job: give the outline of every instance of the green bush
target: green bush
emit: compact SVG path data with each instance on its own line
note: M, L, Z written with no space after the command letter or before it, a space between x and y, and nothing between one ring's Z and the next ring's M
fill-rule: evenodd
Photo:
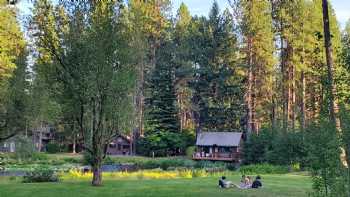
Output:
M184 155L187 147L194 144L194 140L195 138L194 134L190 133L185 133L159 132L151 132L141 138L137 141L137 147L136 149L138 154L146 156L153 156L160 157L172 155Z
M186 151L186 155L188 158L192 158L193 155L195 151L195 148L197 147L193 146L189 146L191 147L187 147Z
M159 168L160 166L160 161L158 160L148 160L150 161L141 162L143 163L138 163L138 168L143 169L152 169Z
M244 153L243 160L244 164L255 164L268 163L276 165L289 165L295 163L300 163L300 167L304 167L306 164L307 153L304 132L284 132L280 129L263 128L259 133L259 135L253 133L249 138L244 144Z
M107 156L103 161L103 164L108 164L106 165L111 164L115 164L115 163L111 157Z
M194 168L196 163L196 162L192 160L187 159L183 161L183 167L190 168Z
M206 161L203 160L201 161L196 162L195 166L193 167L198 168L226 168L227 163L223 162L220 162Z
M93 159L90 153L86 151L84 152L83 153L83 163L84 165L88 165L92 164L93 160Z
M263 164L257 164L251 165L241 166L239 170L241 174L284 174L289 172L288 166L273 165L265 163Z
M43 153L35 152L32 154L31 160L34 161L42 161L47 162L49 159L47 155L48 154Z
M46 147L47 148L47 152L51 154L54 154L60 152L60 145L56 143L48 143Z
M156 158L156 159L147 160L143 161L139 161L134 164L140 169L152 169L161 168L162 170L166 170L178 168L192 168L194 167L196 163L193 161L188 159L176 158L171 158L167 159L163 158L159 159Z
M185 161L187 160L181 159L165 159L167 160L162 160L160 163L160 168L164 170L166 170L170 167L185 167Z
M23 178L23 182L26 183L45 182L58 182L59 180L59 178L56 172L53 170L49 168L37 168L33 170L28 172L27 172Z
M35 149L34 144L33 144L31 139L24 137L16 137L16 151L14 155L14 158L18 160L28 160L32 159L32 158L35 154L36 153Z
M66 163L80 163L83 161L79 158L69 157L65 158L63 158L63 161Z

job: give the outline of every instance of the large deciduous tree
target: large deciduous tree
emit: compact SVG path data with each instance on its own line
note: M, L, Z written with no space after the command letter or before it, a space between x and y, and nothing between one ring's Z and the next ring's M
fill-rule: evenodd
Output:
M84 1L62 2L55 7L48 0L37 0L34 5L33 16L31 20L32 35L36 41L36 47L39 54L39 58L46 61L49 82L57 95L58 101L71 108L82 138L84 149L89 155L93 173L92 185L97 186L102 185L102 173L101 168L108 144L113 137L124 130L132 119L128 116L133 111L127 106L131 106L131 95L134 78L134 69L128 63L128 53L124 49L128 49L128 32L122 20L122 4L118 1Z
M25 50L25 42L16 17L16 11L12 6L8 5L6 0L0 0L0 141L6 140L21 131L25 130L25 116L26 94L25 92L27 87L26 78L26 57L27 53Z

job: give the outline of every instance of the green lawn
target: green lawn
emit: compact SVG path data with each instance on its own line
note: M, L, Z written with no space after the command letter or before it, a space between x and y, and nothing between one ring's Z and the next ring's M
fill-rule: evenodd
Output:
M0 197L62 197L131 197L135 196L146 197L156 196L165 197L186 197L190 196L199 197L223 197L227 196L270 197L300 197L307 196L311 188L311 181L309 177L301 175L296 175L288 174L286 175L264 175L263 180L264 188L257 190L219 189L217 186L217 177L185 179L151 180L105 180L103 187L91 187L87 181L64 181L60 183L38 183L28 184L20 183L20 180L10 180L7 178L0 178ZM228 176L228 179L238 183L239 175Z

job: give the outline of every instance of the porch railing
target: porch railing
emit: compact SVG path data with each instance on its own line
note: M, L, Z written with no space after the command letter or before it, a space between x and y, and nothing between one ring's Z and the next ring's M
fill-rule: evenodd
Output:
M215 160L232 161L238 161L240 158L240 154L238 153L209 153L197 152L193 154L193 159L198 160Z

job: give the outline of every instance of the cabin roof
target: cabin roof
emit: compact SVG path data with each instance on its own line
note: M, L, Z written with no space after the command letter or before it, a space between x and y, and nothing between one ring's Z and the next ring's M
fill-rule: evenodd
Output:
M129 143L131 142L131 137L126 135L119 134L115 136L112 141L111 144L119 138L121 138L125 141Z
M239 146L240 142L242 138L242 133L240 132L201 132L203 133L199 133L197 137L196 144L198 146L211 146L215 145L220 146L235 147Z

